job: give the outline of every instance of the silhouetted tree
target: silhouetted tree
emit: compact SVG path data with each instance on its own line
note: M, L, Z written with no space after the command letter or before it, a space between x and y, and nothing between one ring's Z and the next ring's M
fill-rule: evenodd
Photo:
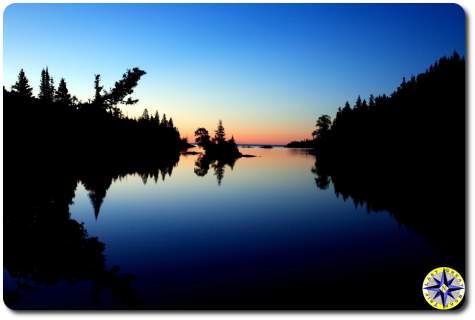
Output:
M225 130L222 124L222 122L220 119L216 130L215 131L214 141L219 144L221 144L225 142Z
M326 115L321 115L317 120L316 124L316 128L312 134L316 140L319 139L323 139L327 136L330 131L331 125L332 124L330 116Z
M358 96L355 103L355 109L357 109L357 110L362 108L362 100L360 96L358 94Z
M155 112L154 120L155 124L159 126L160 124L160 119L158 110L156 111Z
M372 93L369 97L369 102L368 107L371 109L375 107L375 99L373 94Z
M66 106L70 106L72 104L71 97L67 88L67 86L64 78L61 78L60 82L59 83L58 88L55 93L55 101L61 104Z
M366 98L365 100L364 98L361 106L361 110L362 108L363 112L366 112L368 109L368 105L366 101Z
M204 128L198 128L195 132L195 141L198 145L199 146L204 148L208 146L210 143L210 137L208 131Z
M107 105L111 107L115 106L118 104L126 104L128 105L137 103L139 99L133 99L127 96L131 95L134 91L134 89L137 85L141 77L146 74L146 72L136 67L131 70L127 70L122 76L122 79L116 82L114 86L109 92L105 94L104 100Z
M164 128L168 127L168 121L165 113L164 113L161 121L160 126Z
M343 113L347 113L351 112L351 107L348 101L346 101L343 109L342 110Z
M102 105L103 101L102 92L103 88L100 84L101 77L100 74L96 74L95 77L94 83L94 87L95 93L93 103L95 105Z
M23 69L21 69L18 75L18 79L16 83L12 86L12 90L17 93L20 97L24 99L28 99L32 97L32 89L29 84L29 82L27 78Z
M49 74L48 68L42 70L41 75L40 86L39 99L44 103L51 103L53 102L54 94L54 86L53 79Z
M147 109L144 109L143 113L141 117L141 119L145 121L149 121L150 119L149 114Z

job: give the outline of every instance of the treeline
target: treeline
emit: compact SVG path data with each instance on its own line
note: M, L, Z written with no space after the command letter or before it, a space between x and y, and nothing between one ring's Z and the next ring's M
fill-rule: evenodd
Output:
M129 118L122 113L119 105L134 105L139 101L132 97L134 90L145 71L138 68L127 70L111 89L105 90L101 83L101 75L95 75L93 97L86 102L80 101L69 92L65 79L61 78L56 88L52 77L47 68L42 70L38 97L33 95L31 86L23 70L19 73L17 82L8 91L4 86L4 110L7 142L12 152L26 153L36 159L49 156L64 158L71 162L87 163L101 159L110 162L127 162L143 156L162 156L176 153L189 145L181 137L171 118L167 119L165 114L161 118L157 112L150 116L146 108L142 116L137 119Z
M292 141L289 143L285 145L285 147L290 148L314 148L315 144L315 140L313 139L303 139L305 140L297 141Z
M401 84L391 95L371 96L366 100L358 97L352 107L348 102L337 112L334 120L327 115L319 116L314 134L314 149L316 160L314 171L317 175L317 185L324 189L332 182L336 193L344 198L352 198L355 205L366 205L369 211L388 210L401 222L429 233L442 222L459 226L447 231L454 241L459 240L463 244L465 223L466 133L465 81L465 59L454 53L449 57L441 58L422 73L407 80L403 79ZM456 249L463 253L463 246Z
M465 132L465 125L459 121L464 120L465 112L465 60L455 52L452 56L441 58L426 71L406 81L405 77L400 85L391 95L369 96L368 101L358 96L353 106L346 102L344 106L339 108L333 121L327 114L319 117L313 135L315 139L315 148L322 152L350 154L355 156L355 160L362 159L368 162L367 156L376 151L380 155L391 158L395 157L412 162L419 159L416 155L431 155L454 152L462 149ZM381 161L373 158L377 162Z

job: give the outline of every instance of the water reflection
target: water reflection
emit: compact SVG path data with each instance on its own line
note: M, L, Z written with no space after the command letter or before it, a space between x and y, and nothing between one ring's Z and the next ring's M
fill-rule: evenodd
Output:
M219 187L221 184L224 176L225 170L226 165L233 169L237 158L223 159L212 159L205 155L200 155L195 162L195 166L194 171L196 175L202 177L207 175L211 165L214 171L214 176L215 174Z
M84 225L71 218L69 207L73 199L78 181L75 177L66 173L56 175L51 173L47 175L32 175L28 186L30 191L26 193L11 189L4 213L4 267L11 277L10 284L4 287L4 298L7 305L13 307L21 306L23 297L49 286L53 286L65 282L72 286L83 281L90 281L91 299L87 307L93 308L99 305L98 297L104 290L110 293L125 308L134 308L138 304L131 285L132 276L120 273L117 265L110 268L105 267L104 243L97 238L89 235ZM54 301L43 301L46 303L31 303L27 308L48 309L49 306L56 307ZM16 184L9 187L20 187Z
M364 182L347 181L342 173L333 171L304 151L279 148L268 149L256 148L249 152L258 157L239 160L239 164L211 161L200 155L188 155L165 160L117 166L95 164L81 170L60 170L52 166L7 177L12 183L6 192L4 257L6 273L4 295L8 305L20 309L44 308L89 309L127 308L162 309L318 309L426 308L426 304L420 297L420 281L433 266L449 264L463 273L464 255L443 250L418 234L425 234L417 228L412 231L403 226L411 224L407 214L402 218L397 214L405 208L415 216L421 205L408 206L404 200L398 210L365 188L373 181L367 176L359 176ZM366 286L369 280L376 288L387 284L387 279L408 285L367 300L374 288ZM331 300L327 298L341 294L341 287L360 288L360 294L350 299ZM226 173L226 181L222 183L226 165L233 169ZM366 210L382 212L377 215L366 215Z
M36 302L21 301L24 295L36 294L48 287L62 286L65 282L72 287L79 286L76 290L85 290L90 291L90 300L79 304L81 308L124 308L131 309L140 307L140 302L135 295L132 285L134 277L129 274L120 272L119 266L106 267L104 254L105 244L96 237L91 237L83 224L71 218L70 207L73 203L77 186L80 182L87 189L96 220L108 190L113 183L131 174L139 174L145 182L149 176L157 182L160 175L164 181L166 175L170 176L173 168L178 162L178 156L153 163L136 163L132 165L117 166L97 163L78 170L45 163L37 168L28 167L14 178L8 174L9 187L6 196L4 215L4 268L8 273L4 290L4 298L7 305L13 308L41 309L56 308L76 308L78 304L71 301L59 306L53 301L40 299ZM87 289L80 287L84 282L88 282ZM29 181L26 189L24 181Z
M96 219L98 218L101 206L112 183L117 180L120 180L130 175L136 175L140 176L144 185L147 184L148 179L152 179L156 184L160 179L164 182L166 177L172 176L173 168L178 164L179 156L174 157L161 158L160 161L148 162L136 162L134 166L126 166L112 167L105 165L88 166L86 170L82 170L78 177L78 179L84 186L87 191L93 207Z
M323 157L316 157L311 171L315 176L316 185L321 190L327 190L330 184L333 184L335 196L344 200L351 199L355 207L364 207L368 213L373 212L389 212L397 222L406 225L427 237L436 246L442 249L447 255L458 257L454 260L447 263L456 264L459 269L464 270L465 240L465 204L464 183L459 175L440 175L436 180L431 172L431 176L423 175L423 171L409 169L402 165L385 169L383 162L379 167L373 164L371 168L357 161L338 161L327 159ZM444 227L444 237L450 241L441 240L439 233L434 231L441 229L441 220L455 227Z

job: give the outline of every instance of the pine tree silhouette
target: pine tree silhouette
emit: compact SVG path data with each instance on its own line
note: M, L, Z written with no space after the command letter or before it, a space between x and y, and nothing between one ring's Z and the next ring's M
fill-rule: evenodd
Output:
M55 93L55 101L61 104L66 106L70 106L72 103L71 96L67 88L66 82L64 78L61 78L60 82L59 83L58 88Z
M17 82L12 86L12 90L18 94L21 98L27 99L32 97L32 89L29 84L29 82L27 78L23 69L21 69L19 73Z
M49 74L48 68L46 66L46 68L42 70L41 74L40 85L39 99L44 103L51 103L53 102L54 94L55 89L54 91L53 79Z
M214 140L217 142L215 143L221 144L225 142L225 130L224 128L221 120L219 120L219 122L216 131L215 129L215 133Z

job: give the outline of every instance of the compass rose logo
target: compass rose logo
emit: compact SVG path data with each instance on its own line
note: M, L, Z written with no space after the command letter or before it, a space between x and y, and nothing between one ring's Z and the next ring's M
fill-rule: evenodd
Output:
M424 279L422 289L424 297L429 304L433 307L440 310L446 310L451 309L458 305L463 299L465 292L465 286L464 281L460 274L453 269L446 267L440 267L431 271Z

